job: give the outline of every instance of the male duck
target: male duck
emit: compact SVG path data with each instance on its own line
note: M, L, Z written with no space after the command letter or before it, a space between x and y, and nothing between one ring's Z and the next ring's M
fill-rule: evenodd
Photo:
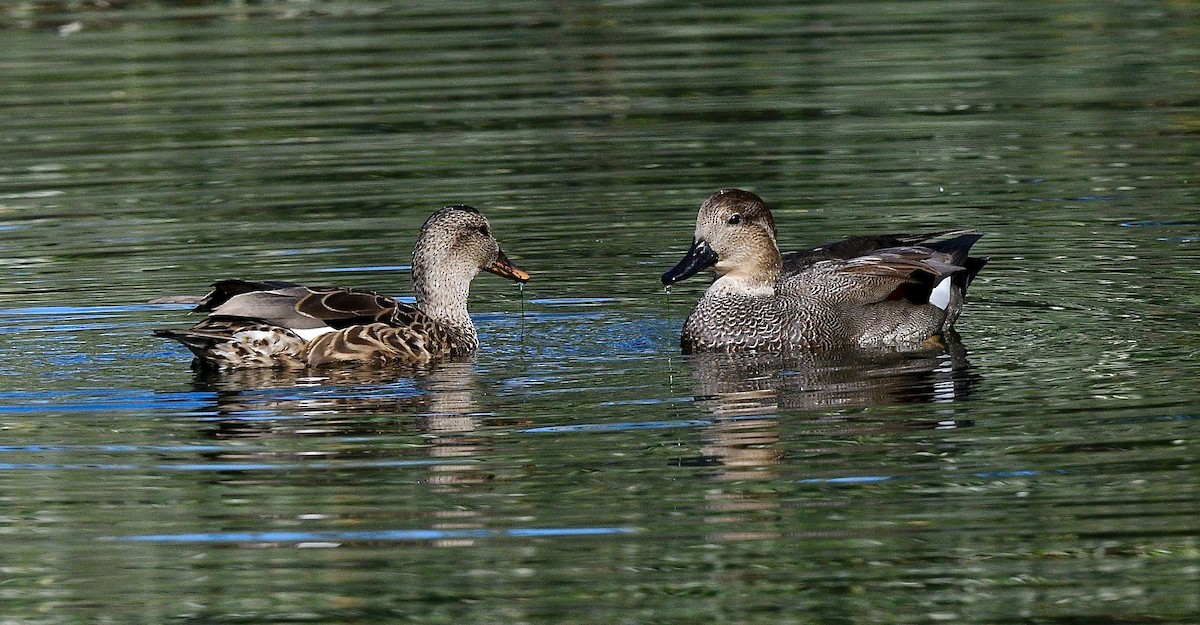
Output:
M482 269L524 284L530 275L509 261L492 235L486 218L473 207L458 205L437 210L422 226L413 252L412 279L416 302L415 307L370 291L344 288L310 287L279 281L224 280L214 284L214 290L200 301L194 311L210 314L188 330L158 329L153 334L179 341L194 353L200 366L216 368L280 367L296 368L341 363L367 364L422 363L435 358L473 353L479 346L476 330L467 311L469 283Z
M667 287L711 266L718 275L689 316L680 335L683 351L755 351L784 352L852 348L913 350L938 346L942 335L951 329L961 310L968 285L988 260L968 256L969 249L983 234L967 230L911 235L856 237L781 257L776 241L776 227L770 211L756 194L736 189L725 189L709 197L699 209L693 243L685 258L661 277Z

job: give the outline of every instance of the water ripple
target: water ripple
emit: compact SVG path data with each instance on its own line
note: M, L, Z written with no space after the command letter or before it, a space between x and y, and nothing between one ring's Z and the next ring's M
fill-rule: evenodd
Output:
M583 537L633 534L641 530L633 527L579 527L575 528L533 528L497 530L477 529L441 530L437 529L421 530L316 531L217 532L211 533L155 534L112 537L108 540L128 542L173 543L317 542L340 541L419 541L457 539L564 537Z

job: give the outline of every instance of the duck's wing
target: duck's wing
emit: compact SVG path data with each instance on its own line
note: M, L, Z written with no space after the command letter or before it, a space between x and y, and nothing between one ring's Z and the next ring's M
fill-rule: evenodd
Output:
M208 312L210 317L229 319L252 319L262 323L293 330L306 330L324 328L342 329L351 326L382 322L390 325L412 323L424 316L414 307L372 291L333 287L309 287L287 282L270 281L258 282L239 280L225 280L214 284L214 288L194 310L198 312Z
M406 327L427 323L428 317L414 306L400 302L392 298L372 291L342 288L307 288L308 292L294 305L297 313L319 319L331 327L338 328L375 323L398 327Z
M422 363L454 352L454 338L436 326L391 325L384 323L370 323L351 326L317 336L305 346L304 359L309 365L318 366L334 363L372 363L385 364L391 362Z
M814 248L790 253L783 256L783 273L797 272L817 262L831 260L848 260L867 255L880 250L921 245L939 251L949 251L949 249L938 247L966 237L973 237L965 246L965 251L983 235L973 230L950 230L943 231L913 234L891 234L851 237Z
M296 283L272 280L260 281L254 281L239 279L227 279L213 283L211 291L199 300L192 312L212 312L232 299L237 296L249 293L275 290L302 286Z
M343 362L423 362L452 351L457 345L447 331L415 307L371 291L331 287L310 287L284 282L258 282L228 280L217 283L195 310L209 314L192 328L154 330L156 335L178 341L190 349L204 366L231 368L270 366L301 367Z
M904 300L914 304L932 303L943 309L948 301L950 288L957 286L965 289L967 282L972 275L968 267L956 263L955 253L922 246L903 246L882 249L848 259L830 259L811 262L803 270L784 277L780 283L780 288L807 298L827 298L830 302L847 305L863 305L887 301ZM961 279L945 280L963 275Z

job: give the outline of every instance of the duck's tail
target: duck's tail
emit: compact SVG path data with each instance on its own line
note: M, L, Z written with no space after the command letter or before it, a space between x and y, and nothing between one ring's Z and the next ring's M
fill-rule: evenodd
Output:
M990 259L990 257L969 257L970 248L983 237L983 233L973 230L960 230L940 233L939 237L951 237L929 242L922 242L921 246L950 255L953 264L966 269L953 275L952 286L959 288L965 293L966 289Z
M299 356L303 352L305 340L285 328L275 327L253 320L231 318L209 317L192 328L182 329L155 329L151 332L156 336L177 341L190 350L195 356L198 365L203 368L229 368L275 366L294 367L304 365Z

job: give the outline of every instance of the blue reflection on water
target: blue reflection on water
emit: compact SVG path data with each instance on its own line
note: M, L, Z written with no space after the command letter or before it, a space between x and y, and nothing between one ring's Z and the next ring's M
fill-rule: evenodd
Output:
M411 265L378 265L374 266L344 267L334 267L314 270L317 273L347 273L370 272L410 271L411 271Z
M304 415L284 416L271 408L253 408L254 403L295 402L311 400L366 399L404 399L422 395L422 391L413 387L410 379L401 379L392 384L369 384L316 386L306 387L253 388L240 391L239 397L247 406L234 414L218 414L214 406L218 398L217 393L206 391L182 392L166 392L138 389L117 389L91 388L66 391L0 391L0 414L24 414L48 412L79 412L170 410L176 416L252 420L256 418L308 418Z
M1200 221L1184 220L1132 220L1119 223L1120 227L1154 227L1178 225L1191 225L1200 224Z
M75 315L94 317L98 315L109 315L119 313L151 311L166 308L190 309L193 305L181 304L138 304L134 305L80 306L48 306L4 309L0 309L0 316L8 316L25 317L36 316L57 317Z
M150 465L125 463L0 463L0 471L35 471L94 470L113 471L147 470L191 472L219 471L283 471L306 470L339 470L365 468L406 467L475 464L479 460L458 458L451 462L444 459L354 461L273 462L221 462L199 463L161 464Z
M28 445L0 445L0 453L21 452L39 453L44 452L82 452L92 451L118 453L150 451L155 452L199 452L228 451L228 448L216 445L133 445L113 444L91 445L59 445L53 444L47 445L32 444ZM237 451L246 451L246 447L238 446Z
M1064 198L1031 198L1031 202L1051 202L1074 201L1111 201L1121 199L1121 196L1115 195L1084 195Z
M705 419L687 419L679 420L640 422L601 424L585 424L537 427L520 430L521 433L537 433L625 431L643 429L656 429L690 427L704 427L713 425L714 421ZM756 418L766 418L760 416Z
M62 392L14 391L0 392L0 402L7 401L21 402L0 405L0 414L21 414L49 412L143 411L154 408L169 408L174 410L197 411L212 407L215 395L211 393L195 392L165 393L132 389L83 389L78 391Z
M915 476L907 475L869 475L865 476L854 476L823 478L809 478L798 480L797 483L808 484L864 484L906 479L911 479ZM966 477L990 479L1017 477L1030 477L1043 473L1035 470L1013 470L1010 471L982 472L967 474L960 477ZM939 477L949 477L945 474L939 474Z
M308 542L362 540L383 541L413 541L510 537L572 537L634 534L640 530L630 527L582 527L578 528L536 528L495 530L479 529L439 530L378 530L356 531L310 531L229 532L137 535L114 537L109 540L130 542L187 543L293 542Z
M612 303L617 301L617 298L607 297L560 297L556 298L532 298L528 300L529 304L548 306L592 306Z
M710 419L681 419L679 420L670 420L635 422L608 423L543 426L518 430L521 433L529 433L594 432L623 431L645 429L658 429L688 427L707 427L715 424L718 420ZM720 422L743 421L756 421L766 419L776 419L778 415L771 413L764 413L742 416L720 418Z

